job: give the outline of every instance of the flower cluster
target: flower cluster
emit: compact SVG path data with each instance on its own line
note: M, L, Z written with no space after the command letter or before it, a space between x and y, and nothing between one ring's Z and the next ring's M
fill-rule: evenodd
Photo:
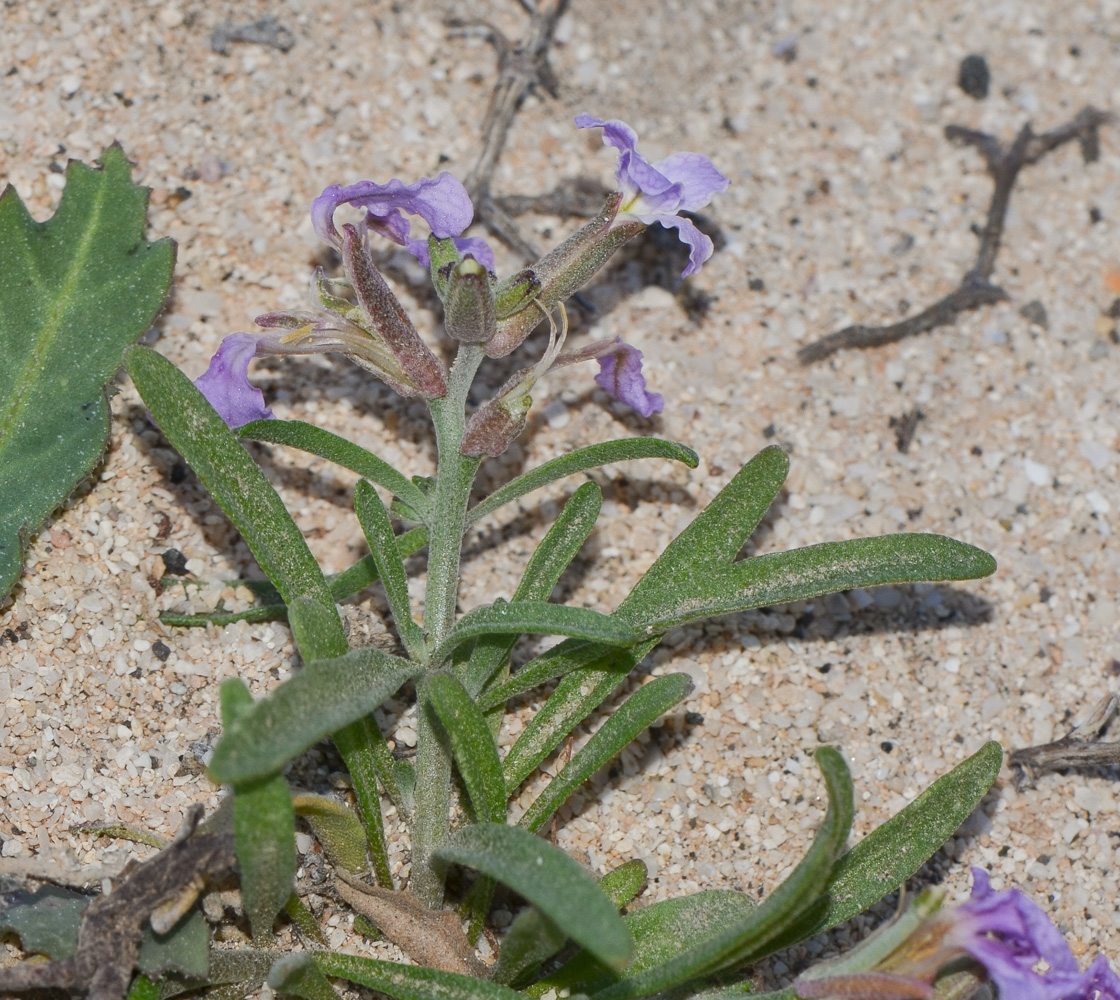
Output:
M537 263L500 283L494 276L494 253L484 240L461 236L473 220L473 207L464 186L448 172L407 185L399 180L328 186L310 207L315 233L341 253L344 277L328 280L320 269L312 276L310 308L266 313L256 323L272 332L255 335L240 333L227 337L196 385L231 427L272 416L260 392L246 379L249 361L256 355L342 353L404 395L438 399L446 393L448 373L440 360L423 341L375 265L368 240L375 234L402 246L428 268L444 306L447 333L460 343L481 345L486 355L499 358L515 350L543 319L553 331L540 363L516 373L471 419L463 443L464 455L499 455L523 428L534 385L549 368L595 359L601 366L595 380L608 394L647 418L663 410L663 396L647 390L639 350L619 340L597 342L570 353L562 353L568 324L557 325L552 314L570 294L586 283L624 242L654 222L676 229L691 255L683 276L693 275L712 254L712 241L681 213L704 207L729 182L704 155L681 152L652 165L637 152L635 134L625 123L579 115L578 128L602 127L605 143L619 150L618 189L598 217ZM336 225L335 214L345 206L365 211L360 223ZM430 233L424 238L412 237L409 215L424 221Z
M1043 911L1018 889L993 891L987 871L973 867L973 893L968 901L952 909L938 910L936 901L929 909L931 915L921 921L899 946L869 969L832 975L820 967L810 970L793 985L799 998L864 997L904 1000L934 996L934 982L947 967L965 957L977 962L998 990L1001 1000L1120 1000L1120 979L1102 954L1082 973L1068 943ZM859 948L844 960L849 969L858 958Z

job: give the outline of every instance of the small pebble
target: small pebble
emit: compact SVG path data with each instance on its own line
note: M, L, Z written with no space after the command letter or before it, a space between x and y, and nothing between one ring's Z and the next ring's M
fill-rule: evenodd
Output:
M969 96L977 100L982 100L988 96L990 84L990 71L986 60L983 56L972 54L963 59L960 64L958 78L958 86Z

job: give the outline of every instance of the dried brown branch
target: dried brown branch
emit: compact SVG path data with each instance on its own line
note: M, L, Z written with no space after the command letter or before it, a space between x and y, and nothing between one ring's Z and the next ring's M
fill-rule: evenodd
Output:
M496 204L491 192L493 172L505 148L513 121L524 98L535 87L541 87L553 97L557 96L557 82L547 57L557 23L566 9L568 0L553 0L544 10L539 5L532 9L528 31L520 42L513 44L494 26L484 21L453 19L447 24L458 32L478 31L494 46L498 56L499 75L484 120L482 149L465 182L479 221L530 262L540 259L541 253L523 234L511 216Z
M1109 113L1086 107L1072 121L1037 136L1029 124L1024 125L1009 148L1004 150L994 136L960 126L950 125L944 131L948 139L977 147L995 183L975 265L966 273L954 291L919 313L897 323L874 327L859 324L847 327L807 345L798 352L803 365L817 362L843 349L874 347L892 343L952 323L960 313L1008 299L1006 291L990 281L1001 241L1011 192L1021 170L1037 161L1050 151L1072 141L1078 141L1084 162L1091 162L1099 158L1099 129L1113 119Z
M233 867L235 860L233 833L227 829L200 830L201 806L190 812L175 842L155 856L123 872L121 884L110 893L99 896L86 908L79 932L77 952L68 959L43 963L28 962L0 970L0 994L7 995L42 990L62 990L73 994L88 993L89 1000L122 1000L126 995L137 959L143 924L163 908L182 900L185 893L197 893L201 878L215 876Z
M1120 698L1111 694L1101 700L1087 719L1060 740L1047 744L1015 750L1009 756L1009 764L1016 772L1016 784L1019 788L1031 785L1039 774L1069 768L1086 768L1120 766L1120 742L1101 742L1101 737L1115 716L1120 705Z

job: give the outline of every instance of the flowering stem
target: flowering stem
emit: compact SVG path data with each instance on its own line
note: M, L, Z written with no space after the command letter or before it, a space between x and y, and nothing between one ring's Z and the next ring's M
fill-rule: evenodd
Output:
M437 439L438 465L433 497L424 624L429 651L438 647L454 625L458 591L460 558L470 491L481 459L463 456L460 450L465 424L466 395L485 353L479 345L461 344L452 368L446 395L429 402ZM428 705L426 682L418 683L418 733L417 774L410 890L430 909L442 905L443 880L427 859L447 838L450 802L451 756L445 733ZM441 664L432 662L429 669L439 669Z

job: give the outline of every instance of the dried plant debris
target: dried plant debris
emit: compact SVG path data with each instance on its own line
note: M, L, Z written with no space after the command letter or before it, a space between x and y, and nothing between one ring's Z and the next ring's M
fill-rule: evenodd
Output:
M964 276L956 289L921 312L897 323L875 327L859 324L847 327L805 346L799 353L800 362L807 364L822 360L841 350L882 346L952 323L961 312L1007 300L1007 291L990 281L999 248L1012 189L1021 169L1040 160L1048 152L1072 141L1078 141L1084 162L1089 163L1099 158L1099 129L1113 119L1109 113L1086 106L1072 121L1036 136L1029 123L1024 125L1009 148L1003 149L993 135L956 125L946 126L945 134L948 139L976 147L984 159L987 170L994 180L994 188L975 264Z
M1101 738L1116 715L1120 700L1117 695L1108 695L1099 702L1087 719L1058 741L1013 751L1009 756L1009 764L1015 771L1016 786L1022 788L1032 785L1039 774L1051 771L1120 766L1120 741L1102 742Z
M907 454L917 429L919 422L925 419L925 414L920 408L914 408L897 417L892 416L889 420L889 427L895 431L897 449L899 453Z
M528 261L538 260L542 254L523 234L510 215L494 201L490 189L494 170L504 150L514 118L525 96L538 86L555 98L558 92L557 80L547 58L557 24L567 7L567 0L555 0L541 7L530 8L530 24L524 38L516 44L511 43L501 31L487 22L475 19L450 19L447 24L455 34L481 33L497 51L499 73L484 120L482 150L464 182L475 208L476 218Z
M165 934L175 927L184 928L195 946L200 940L205 953L207 928L197 913L182 920L201 891L206 880L233 868L235 861L233 833L215 816L207 826L200 828L201 806L190 811L174 843L148 860L126 868L113 892L96 897L84 910L77 936L76 950L67 957L45 963L27 962L0 970L0 993L9 994L43 990L60 990L75 994L88 993L89 1000L121 1000L127 993L134 969L140 961L145 924L158 934ZM155 959L158 967L169 968L165 959ZM182 970L181 959L170 964Z
M295 38L291 31L280 24L274 16L266 15L256 21L240 25L235 25L227 21L215 29L211 36L211 51L226 57L231 54L233 43L259 44L274 48L286 53L295 46Z

